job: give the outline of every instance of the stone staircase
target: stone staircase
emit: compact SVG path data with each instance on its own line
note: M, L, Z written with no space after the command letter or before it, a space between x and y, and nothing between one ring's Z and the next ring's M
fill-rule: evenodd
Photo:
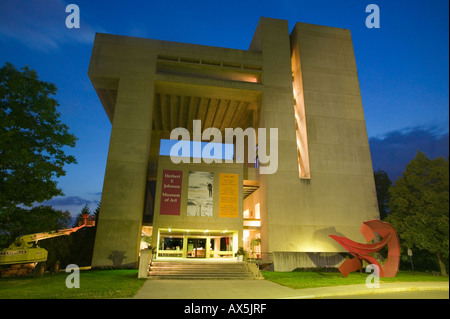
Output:
M200 262L178 261L174 262L164 261L154 261L149 268L148 277L150 279L186 279L184 280L219 279L227 280L234 279L260 279L262 278L256 265L252 264L233 262Z

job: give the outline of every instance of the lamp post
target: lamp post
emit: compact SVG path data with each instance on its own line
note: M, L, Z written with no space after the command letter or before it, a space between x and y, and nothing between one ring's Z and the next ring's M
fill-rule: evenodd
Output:
M413 276L414 274L414 270L412 258L413 254L412 250L409 248L408 247L407 253L410 258L410 260L412 268Z

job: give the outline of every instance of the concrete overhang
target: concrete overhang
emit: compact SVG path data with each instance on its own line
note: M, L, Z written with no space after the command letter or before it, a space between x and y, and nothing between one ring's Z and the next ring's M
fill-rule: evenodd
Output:
M88 74L99 98L112 123L121 73L151 74L155 75L155 88L153 129L166 133L177 127L192 129L192 120L199 118L202 122L202 128L213 127L220 129L240 127L245 128L255 124L256 114L263 89L261 82L262 74L262 57L260 52L256 52L173 42L104 34L97 34L94 44Z

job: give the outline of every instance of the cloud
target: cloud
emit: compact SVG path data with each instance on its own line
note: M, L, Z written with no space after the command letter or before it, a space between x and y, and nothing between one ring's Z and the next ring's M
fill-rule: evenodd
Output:
M56 206L78 206L88 204L93 204L97 202L87 199L77 196L69 196L67 197L61 197L52 199L43 203L43 204L47 205Z
M101 191L99 192L89 193L92 195L93 195L101 197L102 193Z
M381 137L375 137L369 138L371 152L374 171L380 169L387 172L391 180L396 180L404 171L407 165L416 155L418 150L424 153L431 158L436 158L442 156L447 157L449 154L449 132L444 132L436 127L431 127L415 126L417 127L407 128L390 132Z
M94 212L98 206L100 202L100 196L96 196L92 197L91 194L86 194L90 199L84 197L78 196L74 196L56 197L50 200L37 204L40 205L47 205L51 206L55 209L65 211L69 211L72 216L75 216L80 213L82 208L87 205L91 212Z
M66 13L66 7L68 4L61 0L33 1L8 0L0 2L0 38L13 39L21 42L31 48L46 52L57 49L64 44L77 43L93 43L95 35L95 27L83 19L83 10L81 6L80 10L80 28L67 29L65 22L70 12Z

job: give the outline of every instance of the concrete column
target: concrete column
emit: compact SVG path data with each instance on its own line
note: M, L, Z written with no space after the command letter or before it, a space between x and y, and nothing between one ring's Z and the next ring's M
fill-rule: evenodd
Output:
M106 169L101 202L101 208L92 263L92 267L113 265L112 257L117 256L115 266L130 267L137 267L142 219L144 203L148 160L151 137L154 90L154 75L134 74L122 73L119 80L118 93L115 107Z
M205 255L206 254L205 256L208 260L210 257L210 247L211 241L210 243L210 239L209 235L206 239Z
M151 254L151 250L146 249L140 251L140 256L139 265L138 278L147 278L149 269L150 260Z
M280 222L279 217L280 213L290 211L295 205L293 199L297 197L298 167L296 137L293 91L292 85L291 54L289 26L287 21L269 18L261 18L251 44L250 51L262 51L263 63L263 71L262 82L265 86L259 112L259 127L266 127L266 141L269 141L269 128L278 128L278 168L275 174L260 175L260 190L261 240L263 258L267 260L267 253L271 253L274 249L278 249L276 229Z
M185 235L183 238L183 253L182 258L187 258L187 251L188 241L188 237Z

